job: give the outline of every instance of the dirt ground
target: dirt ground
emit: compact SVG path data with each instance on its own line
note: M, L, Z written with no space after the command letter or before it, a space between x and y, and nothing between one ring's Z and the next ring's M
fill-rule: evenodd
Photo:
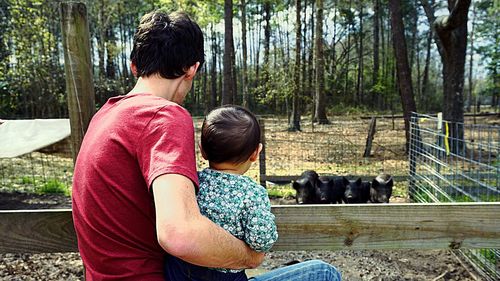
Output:
M422 251L413 250L385 251L367 250L363 251L300 251L270 252L260 268L266 270L277 268L294 261L303 261L313 259L320 259L334 265L342 272L343 280L359 281L370 280L396 281L403 280L411 281L446 280L466 281L481 280L475 272L467 265L462 263L449 251L444 250ZM59 254L6 254L0 255L0 280L83 280L82 264L78 253L61 253ZM71 203L68 197L60 195L37 195L17 192L11 193L0 192L0 209L30 209L53 208L71 208ZM273 199L273 204L292 204L293 200L281 199L277 200Z

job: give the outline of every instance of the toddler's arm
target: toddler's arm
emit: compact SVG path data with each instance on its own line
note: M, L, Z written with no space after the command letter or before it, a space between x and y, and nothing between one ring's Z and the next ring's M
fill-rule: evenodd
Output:
M263 187L259 186L254 195L250 198L251 200L246 204L246 208L245 241L251 248L258 252L266 252L270 250L278 238L277 228L275 222L275 216L271 212L271 207L267 192Z

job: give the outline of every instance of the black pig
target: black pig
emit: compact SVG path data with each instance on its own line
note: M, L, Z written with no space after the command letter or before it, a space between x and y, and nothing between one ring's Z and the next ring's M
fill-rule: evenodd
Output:
M390 175L386 174L380 174L373 180L370 189L370 201L373 203L389 203L389 199L392 195L393 183L393 179Z
M292 187L296 190L296 200L297 204L313 204L318 203L317 190L317 184L319 176L315 171L309 170L302 173L300 177L292 183Z
M349 183L346 188L345 195L346 204L347 203L367 203L370 198L370 183L368 182L362 182L361 178L359 178L355 181L349 181Z
M323 176L318 178L318 183L317 190L319 203L324 204L337 203L341 204L344 200L345 203L344 193L349 182L346 178L342 177L329 177Z

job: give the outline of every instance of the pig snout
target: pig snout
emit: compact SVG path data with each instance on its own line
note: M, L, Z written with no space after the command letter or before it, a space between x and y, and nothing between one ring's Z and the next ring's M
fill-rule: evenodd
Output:
M381 194L378 198L378 201L384 203L388 203L389 201L386 195L384 193L382 196Z
M352 191L349 190L345 192L345 198L349 201L351 201L355 199L355 197Z

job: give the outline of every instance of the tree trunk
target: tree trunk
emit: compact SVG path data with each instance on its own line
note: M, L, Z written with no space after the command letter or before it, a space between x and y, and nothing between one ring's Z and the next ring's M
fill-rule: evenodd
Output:
M467 111L470 112L473 101L473 64L474 44L474 39L475 19L476 18L475 11L475 6L473 6L473 10L472 14L473 14L472 24L472 28L470 38L470 47L469 66L468 87L468 96Z
M233 59L234 55L233 34L233 0L224 0L224 65L224 80L222 94L222 104L230 104L234 103L234 98L235 90L233 87Z
M402 14L401 11L401 5L400 0L389 0L389 7L391 14L391 23L393 38L393 44L396 60L397 78L402 105L405 125L406 139L406 151L408 152L410 137L410 125L409 123L412 111L416 111L416 107L413 94L411 74L408 59Z
M301 4L301 0L295 0L296 12L296 20L295 24L296 38L295 54L294 77L294 87L292 95L292 109L288 131L300 131L300 115L299 102L301 90L300 72L301 68L300 62L301 58Z
M362 103L363 89L363 1L359 0L359 10L360 8L359 17L360 26L359 33L358 65L357 86L357 93L356 97L357 105L361 105Z
M112 27L109 26L106 30L106 76L108 79L112 79L112 80L116 78L116 69L114 60L114 56L115 36L114 32Z
M96 28L98 29L96 33L96 39L98 46L99 69L99 73L98 77L101 79L104 78L105 74L105 28L106 30L104 16L105 5L103 0L101 0L100 3L101 4L100 9L98 12L98 22L99 26Z
M247 84L248 86L247 67L247 61L248 57L247 52L247 33L246 28L247 30L246 23L246 0L241 0L240 6L241 8L241 20L242 28L241 26L242 36L242 54L243 58L242 65L242 80L243 98L242 105L245 107L249 107L248 93L248 89Z
M217 64L218 48L216 34L213 28L213 23L211 23L211 38L212 42L211 49L212 56L211 73L211 82L210 101L209 106L207 109L207 113L211 110L217 106Z
M262 84L264 87L262 97L266 97L269 87L268 82L269 84L269 75L270 67L269 63L270 49L271 25L270 21L271 17L271 5L270 0L265 0L263 5L265 26L264 27L264 56L263 75L263 79Z
M381 0L374 0L374 11L373 22L374 20L373 27L373 69L372 86L374 86L378 83L379 67L379 30L380 8L379 1Z
M351 34L352 26L350 22L347 25L347 51L345 77L345 83L344 94L346 98L350 96L349 93L349 79L350 61L351 41ZM351 10L352 6L352 0L349 0L349 10Z
M315 85L316 102L314 119L318 121L319 124L328 124L329 122L326 115L326 104L324 80L324 63L323 40L323 7L324 5L323 0L316 0L316 24L315 37L316 41L315 43L316 57L315 55L316 62Z
M422 0L422 4L428 18L436 33L436 41L443 65L443 118L449 122L450 140L450 150L454 153L458 153L462 154L465 147L463 141L463 126L459 124L464 122L463 95L465 63L467 40L467 15L471 0L464 0L448 1L448 10L452 12L447 16L435 17L433 8L426 0Z
M306 104L302 104L302 103L306 103L307 99L306 97L310 97L310 89L308 86L308 64L307 57L308 41L307 33L308 23L308 16L307 12L308 0L304 0L302 4L303 6L302 13L302 17L301 19L303 23L302 25L301 42L302 46L301 51L301 69L302 73L301 75L302 79L301 84L301 93L300 91L301 99L301 103L302 109L302 113L305 114Z
M424 70L423 77L421 92L421 103L423 107L424 110L428 109L428 105L430 101L429 96L430 98L429 85L429 72L431 53L431 47L433 34L432 29L430 29L428 35L426 45L426 54Z
M304 53L309 52L308 60L306 70L307 68L307 76L304 76L304 84L307 83L307 96L311 98L311 118L315 119L314 118L315 114L315 98L316 100L315 91L315 87L314 83L315 77L315 71L314 62L315 64L314 52L316 43L315 40L315 23L314 19L315 9L315 0L313 0L311 4L311 14L309 20L310 34L311 38L308 40L310 44L309 48L306 48L307 35L307 29L309 28L304 27L304 40L306 40L304 43ZM304 60L304 66L305 64L305 58ZM303 91L303 92L305 96L305 91Z

